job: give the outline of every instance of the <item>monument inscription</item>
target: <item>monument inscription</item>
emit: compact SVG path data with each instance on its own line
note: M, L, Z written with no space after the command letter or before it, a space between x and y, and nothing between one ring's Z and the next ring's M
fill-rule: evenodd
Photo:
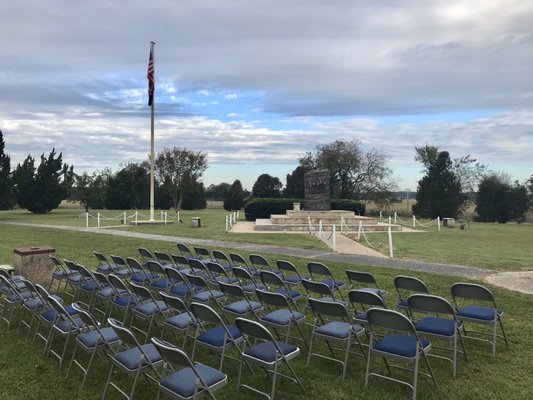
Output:
M328 211L331 209L330 196L330 174L328 170L323 169L321 170L316 170L310 171L304 174L304 186L305 200L304 205L305 210Z

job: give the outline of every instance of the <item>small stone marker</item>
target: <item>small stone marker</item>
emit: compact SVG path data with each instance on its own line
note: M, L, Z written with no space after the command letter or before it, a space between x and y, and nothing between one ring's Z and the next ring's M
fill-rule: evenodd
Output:
M201 226L201 218L199 217L194 217L192 218L191 219L191 227L200 228Z
M49 257L49 254L55 253L55 249L48 246L37 246L31 247L14 248L14 264L15 274L22 275L31 282L40 284L48 288L52 278L52 273L55 269L55 265Z

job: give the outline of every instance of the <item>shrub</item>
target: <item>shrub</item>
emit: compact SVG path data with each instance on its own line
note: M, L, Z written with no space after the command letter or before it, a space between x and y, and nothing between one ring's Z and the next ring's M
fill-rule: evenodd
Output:
M295 199L279 198L256 198L247 202L244 206L245 215L247 220L252 221L256 220L258 218L269 218L273 214L285 214L287 210L293 210L293 202L300 201Z

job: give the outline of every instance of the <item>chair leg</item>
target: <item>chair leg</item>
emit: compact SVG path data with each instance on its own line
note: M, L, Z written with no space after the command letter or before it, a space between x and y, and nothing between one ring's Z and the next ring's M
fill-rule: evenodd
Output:
M111 378L113 372L114 366L113 362L112 364L111 362L111 367L108 376L108 378L104 387L104 391L102 396L102 400L105 400L107 392Z
M498 316L498 321L500 325L501 331L502 329L502 334L506 345L507 347L509 346L507 336L504 329L503 323L500 316Z

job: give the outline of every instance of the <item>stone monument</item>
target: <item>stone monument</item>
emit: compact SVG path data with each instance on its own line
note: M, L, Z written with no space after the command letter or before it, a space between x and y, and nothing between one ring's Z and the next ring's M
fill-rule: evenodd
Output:
M316 170L310 171L304 174L304 194L305 192L304 209L307 211L328 211L331 209L330 194L330 172L326 169L322 169L320 170Z

